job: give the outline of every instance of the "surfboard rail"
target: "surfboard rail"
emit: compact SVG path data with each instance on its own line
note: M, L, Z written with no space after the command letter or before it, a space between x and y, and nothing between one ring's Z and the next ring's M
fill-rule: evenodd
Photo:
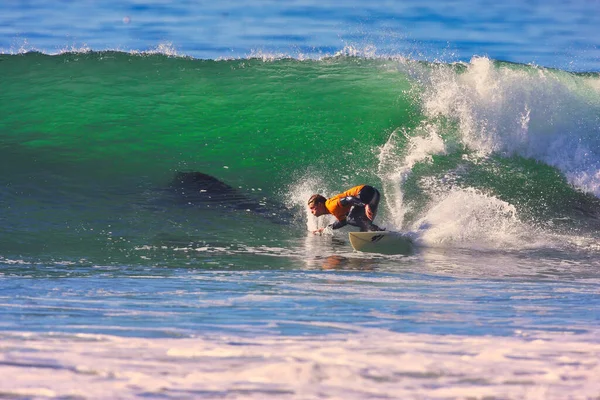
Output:
M349 232L349 239L354 250L363 252L385 254L399 254L408 255L414 253L414 244L411 238L407 235L400 232L388 231L372 231L368 232Z

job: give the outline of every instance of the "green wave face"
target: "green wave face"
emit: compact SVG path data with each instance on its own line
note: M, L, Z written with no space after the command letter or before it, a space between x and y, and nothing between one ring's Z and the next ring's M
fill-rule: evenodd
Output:
M306 220L303 207L305 197L314 192L333 194L355 184L370 183L383 189L386 201L379 218L391 229L420 229L440 223L438 213L458 192L467 193L474 207L493 208L502 203L528 230L561 228L596 231L598 187L600 91L598 77L476 59L465 65L426 64L409 60L339 57L316 60L276 59L203 60L116 52L88 52L49 56L37 53L0 56L0 83L3 89L0 119L1 198L6 228L0 235L3 254L70 254L75 257L90 254L117 259L131 257L131 250L152 243L213 240L229 243L261 243L268 237L292 238L304 235ZM291 217L279 224L277 211L268 220L243 210L226 210L222 204L191 207L165 194L177 171L199 171L209 174L245 194L254 203L274 201L290 208ZM481 199L495 199L493 205Z
M374 162L368 142L374 146L383 143L387 131L405 123L410 105L400 94L410 87L407 78L397 74L381 73L381 62L357 59L332 60L324 62L288 60L265 62L258 60L210 61L117 53L85 53L51 57L38 54L5 57L3 64L6 110L2 123L2 137L21 152L47 158L51 167L76 164L86 169L86 174L107 175L93 167L99 164L120 176L138 176L143 170L157 182L171 171L184 168L201 170L241 184L277 187L289 182L290 176L299 169L311 166L337 168L369 168Z

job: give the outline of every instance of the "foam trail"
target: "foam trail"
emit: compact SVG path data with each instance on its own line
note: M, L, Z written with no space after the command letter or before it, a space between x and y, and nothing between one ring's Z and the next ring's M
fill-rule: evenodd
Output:
M436 247L445 246L491 249L521 249L529 246L533 248L540 246L538 235L532 233L530 229L518 219L516 208L508 203L491 196L483 194L471 188L460 189L454 188L444 195L437 198L432 202L436 205L429 209L425 216L415 222L412 228L421 232L420 239L423 244Z

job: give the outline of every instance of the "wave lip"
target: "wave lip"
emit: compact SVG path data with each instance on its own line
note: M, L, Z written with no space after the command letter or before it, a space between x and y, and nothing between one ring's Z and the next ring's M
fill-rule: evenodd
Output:
M600 176L598 172L600 164L600 125L598 118L600 111L600 92L595 88L600 79L537 67L520 67L508 64L496 63L486 58L474 58L460 74L442 67L434 71L429 78L431 82L424 95L424 112L432 118L443 117L456 122L460 133L459 141L470 149L481 154L499 153L510 156L515 155L534 159L557 168L563 172L570 183L584 191L600 195Z

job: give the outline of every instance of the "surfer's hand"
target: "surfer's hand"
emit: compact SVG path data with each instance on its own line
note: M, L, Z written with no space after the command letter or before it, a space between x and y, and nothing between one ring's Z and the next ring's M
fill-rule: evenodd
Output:
M372 221L374 217L373 213L369 205L367 204L365 207L365 213L368 219Z
M316 235L318 235L316 234L322 235L324 228L320 228L318 229L313 231L312 233Z

